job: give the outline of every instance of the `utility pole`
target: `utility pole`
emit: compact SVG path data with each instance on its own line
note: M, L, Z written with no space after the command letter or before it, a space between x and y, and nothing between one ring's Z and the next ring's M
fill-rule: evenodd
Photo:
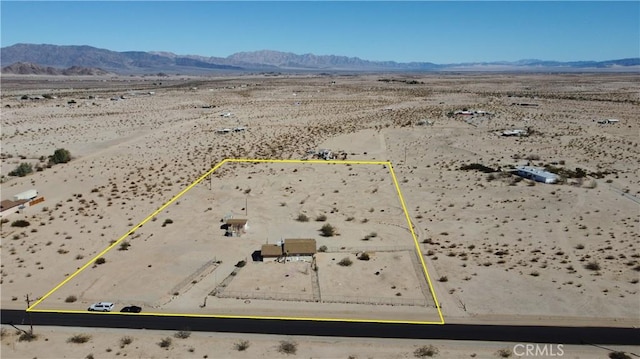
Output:
M33 335L33 327L32 316L30 311L28 311L30 324L30 335ZM26 294L27 309L29 309L31 305L30 304L29 294Z

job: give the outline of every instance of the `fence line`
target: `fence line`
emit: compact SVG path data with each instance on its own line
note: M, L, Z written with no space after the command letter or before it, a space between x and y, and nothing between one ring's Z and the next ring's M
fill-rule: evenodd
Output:
M177 292L181 292L183 288L184 288L190 284L194 281L196 277L200 276L204 276L208 275L216 269L219 263L215 258L206 262L193 273L184 279L182 281L172 288L169 294L172 294Z
M342 246L344 247L327 247L326 252L333 253L341 253L350 252L348 253L357 252L386 252L409 251L415 251L415 247L411 246L368 246L348 247Z

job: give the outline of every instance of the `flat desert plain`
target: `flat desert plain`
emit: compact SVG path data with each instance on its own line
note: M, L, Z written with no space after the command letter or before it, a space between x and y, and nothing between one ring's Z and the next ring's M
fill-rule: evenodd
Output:
M85 310L93 301L115 301L117 310L126 305L140 305L145 312L327 318L439 321L438 304L447 323L492 323L627 327L640 325L640 251L638 247L640 191L638 159L640 83L638 74L571 74L279 75L230 77L70 77L2 76L2 200L34 188L45 201L2 218L1 307L24 310L26 294L38 309ZM312 238L322 250L312 261L253 262L252 253L286 238ZM404 209L388 166L344 163L225 163L204 179L204 174L225 159L304 160L321 147L340 154L339 160L391 162L404 202ZM510 173L514 166L550 166L564 176L560 184L546 184L525 180ZM247 218L248 227L241 236L226 237L221 226L227 218ZM15 357L26 356L32 343L18 345L11 334L3 335L3 352ZM72 161L48 166L47 157L60 147L71 151ZM24 162L32 164L35 172L23 178L8 174ZM528 136L500 136L505 130L528 130ZM333 236L321 236L320 228L327 223L336 229ZM29 222L27 227L11 226L17 219ZM312 352L314 356L334 357L336 353ZM120 334L106 330L116 344ZM613 124L600 124L603 119L619 119ZM375 357L402 355L372 352ZM142 227L130 230L155 213ZM347 257L351 265L337 264ZM453 343L441 342L441 351Z

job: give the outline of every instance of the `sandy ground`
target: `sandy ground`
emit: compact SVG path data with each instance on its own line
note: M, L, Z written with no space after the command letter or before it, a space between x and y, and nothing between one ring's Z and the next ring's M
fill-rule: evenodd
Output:
M437 350L435 357L450 358L500 358L501 351L510 351L515 354L524 352L523 343L431 340L387 339L374 339L327 337L288 336L270 335L191 332L187 339L175 338L176 331L124 330L63 327L39 327L37 340L30 342L20 342L13 328L3 326L1 353L3 358L87 358L90 354L95 358L119 358L123 357L146 358L287 358L295 357L316 358L414 358L414 350L431 346ZM587 346L565 345L559 346L551 344L546 350L558 357L561 352L563 358L579 358L583 359L604 358L612 351L621 351L637 353L638 347L622 346ZM296 344L296 353L286 354L279 351L282 341ZM87 335L90 339L84 343L73 343L68 340L76 335ZM171 345L167 348L162 348L159 344L164 338L171 338ZM248 341L248 347L242 351L237 350L236 345L243 341ZM132 342L123 346L122 339L128 336Z
M446 322L559 324L640 326L639 178L638 75L478 75L416 76L424 85L377 81L385 76L251 76L236 78L127 78L81 79L2 77L2 200L35 187L46 201L12 216L2 226L2 308L25 308L25 295L40 298L224 158L303 159L309 149L326 148L347 152L349 160L392 161ZM336 261L364 250L373 252L372 261L341 269L328 263L319 267L320 294L351 296L350 286L339 286L338 278L356 281L372 293L361 295L433 301L421 288L422 280L406 249L414 245L388 170L380 166L300 165L225 165L126 239L132 247L105 253L106 264L89 267L40 304L45 308L82 309L95 300L113 300L119 305L136 304L159 311L242 310L245 301L208 295L235 267L262 244L292 237L314 237ZM472 162L495 168L529 163L582 169L604 175L557 185L546 185L459 169ZM292 302L259 298L249 304L262 312L277 313L291 307L303 314L323 314L325 305L355 316L370 312L365 304ZM241 238L224 238L220 220L230 215L249 218L249 231ZM56 148L67 148L75 160L48 168L40 158L51 155ZM289 285L267 284L270 292L313 293L308 280ZM325 214L341 235L329 238L319 236L317 215ZM23 161L43 169L21 179L6 175ZM410 316L411 305L387 305L383 318ZM448 115L463 108L488 111L493 115L469 118ZM528 137L500 137L502 130L527 127L535 131ZM401 250L403 265L397 268L381 248ZM57 98L37 101L18 100L23 94L48 94ZM241 271L233 286L253 288L253 281ZM390 266L388 276L365 277L376 267ZM248 131L221 135L215 130L245 126ZM29 228L10 227L17 218L31 222ZM615 126L596 123L603 118L621 119ZM294 220L300 212L312 219L304 224ZM421 120L435 121L432 127L416 125ZM585 268L597 262L599 271ZM78 301L64 302L72 294ZM374 231L377 236L363 242Z

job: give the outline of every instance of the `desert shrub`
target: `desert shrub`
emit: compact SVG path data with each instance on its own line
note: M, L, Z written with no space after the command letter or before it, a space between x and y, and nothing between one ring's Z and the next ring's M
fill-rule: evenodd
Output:
M240 351L244 351L248 348L250 344L249 341L245 340L242 340L234 344L234 346L235 350Z
M23 162L18 165L13 171L9 172L9 176L12 176L23 177L33 172L33 168L31 164Z
M86 334L77 334L67 339L67 342L72 343L80 344L88 342L91 338L91 336Z
M172 224L173 222L173 220L169 219L165 219L164 223L163 221L162 227L164 227L168 224Z
M186 330L182 330L177 332L174 334L174 337L181 339L185 339L190 337L191 333L191 332Z
M427 345L429 346L423 346L416 349L413 354L417 358L433 357L434 356L438 353L438 349L432 345Z
M77 297L75 295L72 295L68 296L65 300L65 302L70 303L76 302L77 301Z
M473 164L464 165L460 167L460 170L464 170L466 171L471 170L475 170L479 171L483 173L491 173L496 172L496 170L478 163L471 163Z
M25 341L29 342L33 341L37 339L37 335L31 332L22 332L22 334L18 337L18 341Z
M172 343L172 339L169 337L165 337L167 338L163 338L158 344L161 348L168 348L170 347Z
M11 223L11 227L19 227L21 228L29 226L30 224L28 221L24 220L17 220Z
M320 230L322 236L326 237L330 237L335 235L335 228L331 225L328 223L324 225L323 225Z
M95 264L99 264L98 265L106 263L106 259L104 257L100 257L95 260Z
M297 351L297 343L296 343L292 341L280 341L280 343L278 347L278 351L281 353L288 354L295 354Z
M360 260L366 261L370 260L370 255L368 253L364 252L362 253L358 256L359 261Z
M308 222L309 220L308 216L305 216L307 215L301 213L301 215L300 213L296 219L297 221L302 222Z
M439 279L440 282L446 282L448 281L448 277L446 276L441 276Z
M119 249L120 251L124 251L128 250L128 248L132 245L129 242L125 241L121 243Z
M69 151L63 148L62 148L54 150L54 155L50 156L50 162L56 164L69 162L71 159L71 155Z
M242 260L238 262L237 262L235 266L235 267L240 268L244 267L246 265L246 261Z
M610 352L608 356L611 359L632 359L631 356L628 355L624 352L618 351L614 351L616 352Z
M351 259L347 257L345 257L337 263L338 265L343 266L349 266L353 263Z
M318 252L326 252L328 249L326 245L323 245L318 248Z
M586 247L582 244L577 244L575 248L579 250L583 249Z
M319 215L314 219L319 222L323 222L327 220L327 216L323 214Z
M509 349L500 349L499 351L498 349L497 355L502 358L506 358L511 357L512 353L513 352Z
M590 270L597 271L601 269L601 268L598 262L596 261L591 261L585 265L585 268Z
M121 348L123 348L127 345L131 344L133 342L133 338L132 338L128 336L125 336L121 338L120 341Z

